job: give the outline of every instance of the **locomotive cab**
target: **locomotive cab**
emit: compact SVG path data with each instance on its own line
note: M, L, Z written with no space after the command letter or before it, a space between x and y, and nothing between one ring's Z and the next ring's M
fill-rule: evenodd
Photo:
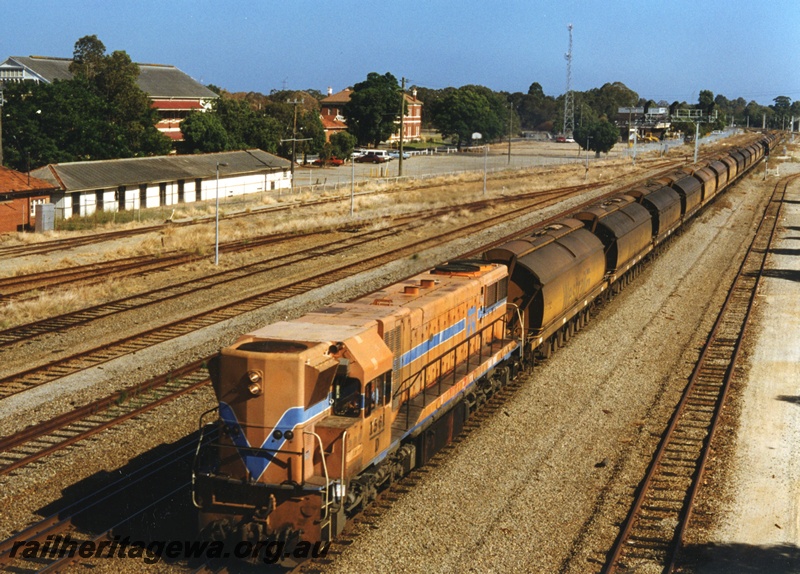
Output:
M387 448L390 436L381 437L390 404L392 355L377 332L377 325L323 325L294 322L274 324L249 334L221 352L209 367L218 402L219 421L207 428L195 464L194 499L201 511L201 527L209 538L257 541L278 540L291 544L301 541L316 542L332 539L343 526L348 468L362 459L362 435L373 436L374 448Z

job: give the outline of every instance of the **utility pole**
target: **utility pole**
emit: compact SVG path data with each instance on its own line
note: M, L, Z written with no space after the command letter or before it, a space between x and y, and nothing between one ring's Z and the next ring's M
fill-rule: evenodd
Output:
M293 100L287 100L287 103L294 105L293 136L291 139L281 139L281 143L288 141L292 142L291 178L291 193L294 193L295 170L296 158L296 143L299 141L310 141L312 138L307 138L297 139L297 105L303 103L303 99L295 99Z
M569 33L569 48L565 56L567 63L567 82L565 96L564 121L563 126L563 133L565 137L572 137L574 126L574 101L571 89L571 75L572 53L572 34L573 24L567 26Z
M400 123L399 146L398 175L400 178L403 174L403 153L404 131L404 122L405 100L405 85L406 79L403 77L401 81L401 91L400 114Z

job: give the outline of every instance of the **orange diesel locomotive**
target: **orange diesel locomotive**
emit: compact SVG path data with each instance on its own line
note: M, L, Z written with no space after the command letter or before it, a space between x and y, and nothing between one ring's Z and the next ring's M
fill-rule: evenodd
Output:
M209 365L218 402L218 421L205 427L194 470L194 499L201 512L201 524L208 538L235 541L281 541L288 550L301 540L313 543L332 539L343 527L347 515L373 500L380 488L425 461L460 432L472 406L484 399L500 377L507 381L517 343L506 338L507 267L482 261L455 261L355 301L328 306L292 321L276 323L244 335Z

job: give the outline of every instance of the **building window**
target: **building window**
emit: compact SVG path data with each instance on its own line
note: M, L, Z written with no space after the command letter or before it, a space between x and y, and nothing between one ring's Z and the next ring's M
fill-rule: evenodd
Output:
M167 186L166 182L161 182L159 185L159 205L164 207L167 203Z
M96 211L102 211L104 208L103 201L104 203L104 191L102 190L97 190L95 195L96 195L95 203Z
M38 205L42 205L47 202L46 201L45 199L32 199L30 202L30 215L31 217L35 217L36 206Z

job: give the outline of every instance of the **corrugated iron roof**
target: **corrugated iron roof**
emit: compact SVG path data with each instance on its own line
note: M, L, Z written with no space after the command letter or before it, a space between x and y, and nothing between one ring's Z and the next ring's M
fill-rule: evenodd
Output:
M192 155L177 155L51 164L32 171L30 175L51 183L66 192L70 192L111 188L121 186L127 186L214 177L216 173L217 162L228 164L219 168L221 177L288 170L291 166L291 162L258 149L251 150Z
M216 99L218 95L193 79L188 75L172 65L148 64L138 63L140 73L136 84L152 98L175 98ZM13 61L33 71L51 83L55 80L71 80L73 76L69 69L72 59L38 56L13 56L7 61Z

